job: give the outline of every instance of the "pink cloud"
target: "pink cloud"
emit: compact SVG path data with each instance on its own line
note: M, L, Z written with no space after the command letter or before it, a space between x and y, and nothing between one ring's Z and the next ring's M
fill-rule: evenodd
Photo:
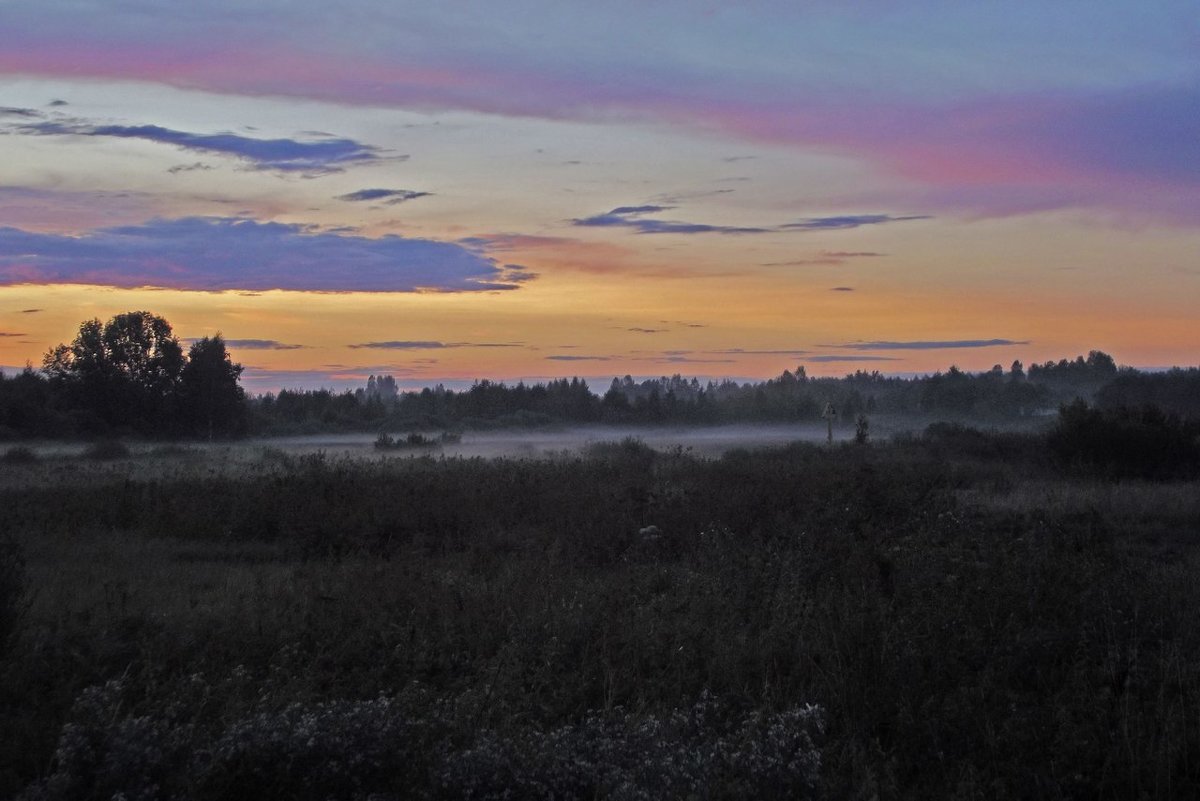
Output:
M386 57L304 50L278 43L216 47L169 43L64 44L23 35L0 51L0 73L149 80L177 86L243 94L297 96L341 103L471 111L546 118L603 119L618 117L661 120L719 130L747 140L799 146L860 159L919 185L912 196L953 204L962 213L1001 214L1077 205L1135 213L1144 206L1137 194L1152 197L1155 216L1171 221L1196 221L1200 204L1200 140L1193 131L1200 105L1200 88L1161 86L1103 92L1011 95L939 102L883 103L821 89L812 90L712 81L660 71L630 79L611 70L554 72L505 62L485 63L483 57L417 64Z

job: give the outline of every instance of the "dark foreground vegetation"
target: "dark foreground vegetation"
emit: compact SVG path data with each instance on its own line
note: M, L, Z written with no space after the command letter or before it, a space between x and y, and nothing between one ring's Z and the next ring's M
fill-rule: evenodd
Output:
M95 462L20 458L0 466L0 718L0 793L28 799L391 798L1193 798L1200 795L1200 507L1196 429L1177 417L1096 412L1087 406L1067 411L1051 435L993 434L945 423L902 441L823 448L803 444L700 460L683 451L657 453L631 439L542 460L470 460L380 456L356 462L270 452L235 469L188 450ZM1123 462L1111 442L1142 447L1163 437L1183 443L1166 453Z

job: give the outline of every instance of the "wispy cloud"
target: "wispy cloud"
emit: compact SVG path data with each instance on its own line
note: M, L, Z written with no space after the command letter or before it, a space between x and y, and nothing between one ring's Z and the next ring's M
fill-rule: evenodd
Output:
M433 195L429 192L397 189L372 188L357 191L337 196L335 199L352 202L382 201L387 205L396 205L408 201Z
M846 264L844 259L824 257L814 257L810 258L797 259L785 261L767 262L760 263L760 266L769 267L815 266L832 266Z
M610 361L611 357L607 356L591 355L558 354L544 357L547 360L569 362L596 361Z
M505 343L479 342L447 342L427 340L395 340L353 344L346 346L352 349L405 350L430 350L454 348L512 348L523 347L524 343L515 342Z
M167 173L176 174L183 172L208 171L215 169L212 166L201 162L195 162L191 164L177 165L168 168Z
M857 355L815 355L805 357L804 361L816 363L859 362L903 361L896 357Z
M730 348L728 349L705 351L708 353L738 355L776 355L799 356L810 352L804 349L754 349Z
M321 138L305 141L287 138L258 139L231 133L201 134L175 130L156 125L97 125L81 122L46 121L21 125L16 130L27 135L101 137L136 139L176 146L188 151L221 154L241 159L254 169L314 176L343 171L345 167L377 161L381 158L379 149L347 138Z
M927 350L980 348L1030 344L1030 340L990 339L973 339L969 340L898 341L880 341L858 342L821 346L864 351L887 350Z
M0 332L0 338L12 338L26 336L27 334L19 332Z
M842 265L853 259L882 257L888 254L868 251L821 251L819 255L785 261L767 262L761 263L760 266L831 266Z
M712 225L651 219L643 218L644 214L658 213L673 208L669 206L644 205L617 207L606 213L584 218L577 218L570 221L573 225L585 227L620 227L629 228L640 234L697 234L702 233L739 234L765 233L772 229L765 228Z
M32 314L39 313L45 310L41 308L31 308L29 309L22 309L18 311L18 313L25 314Z
M0 107L0 116L6 116L26 118L40 118L44 115L42 113L33 109L13 107Z
M637 357L631 361L673 364L722 364L735 363L736 359L718 358L706 358L694 356L683 352L664 352L660 356Z
M675 207L659 205L619 206L606 213L571 220L572 225L584 227L618 227L629 228L640 234L703 234L710 233L739 235L778 232L789 232L843 230L882 224L930 219L929 215L916 215L894 216L886 214L863 214L805 218L795 222L769 226L734 226L703 224L645 218L644 215L661 213ZM839 263L828 261L819 263Z
M304 349L308 347L304 345L283 343L275 340L261 339L224 339L225 344L230 348L240 350L277 350L282 351ZM183 341L189 343L199 342L199 338L188 338Z
M795 230L808 231L831 230L843 230L875 225L897 222L926 220L932 218L928 215L916 215L894 216L886 214L857 214L806 218L797 222L785 224L778 226L778 230Z
M27 226L39 230L77 230L144 220L154 215L163 204L163 198L143 192L103 190L99 189L79 191L21 186L0 186L0 225L19 227Z
M454 243L389 235L374 239L315 230L298 224L264 223L242 218L196 217L152 220L138 225L97 229L78 236L36 233L14 228L0 228L0 284L89 284L130 288L155 287L202 291L239 290L260 291L274 289L329 292L460 292L516 289L528 276L506 268L484 254Z
M830 291L839 292L851 292L855 291L855 287L845 286L837 286L830 288Z

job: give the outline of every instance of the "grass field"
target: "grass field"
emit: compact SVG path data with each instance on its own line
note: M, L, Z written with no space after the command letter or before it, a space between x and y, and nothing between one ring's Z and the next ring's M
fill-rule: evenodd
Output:
M1098 480L1059 470L1032 435L909 437L868 446L795 444L704 455L627 440L526 458L343 457L258 447L140 450L108 461L49 454L0 466L0 523L7 539L0 588L22 582L2 613L13 631L2 654L0 708L0 736L0 794L35 799L256 797L337 798L689 798L1188 798L1200 793L1199 482Z

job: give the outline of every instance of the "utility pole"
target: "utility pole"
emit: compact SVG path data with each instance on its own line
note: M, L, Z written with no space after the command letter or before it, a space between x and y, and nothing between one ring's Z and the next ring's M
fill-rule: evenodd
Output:
M835 408L831 402L827 402L821 415L827 422L827 442L831 447L833 443L833 423L837 416Z

